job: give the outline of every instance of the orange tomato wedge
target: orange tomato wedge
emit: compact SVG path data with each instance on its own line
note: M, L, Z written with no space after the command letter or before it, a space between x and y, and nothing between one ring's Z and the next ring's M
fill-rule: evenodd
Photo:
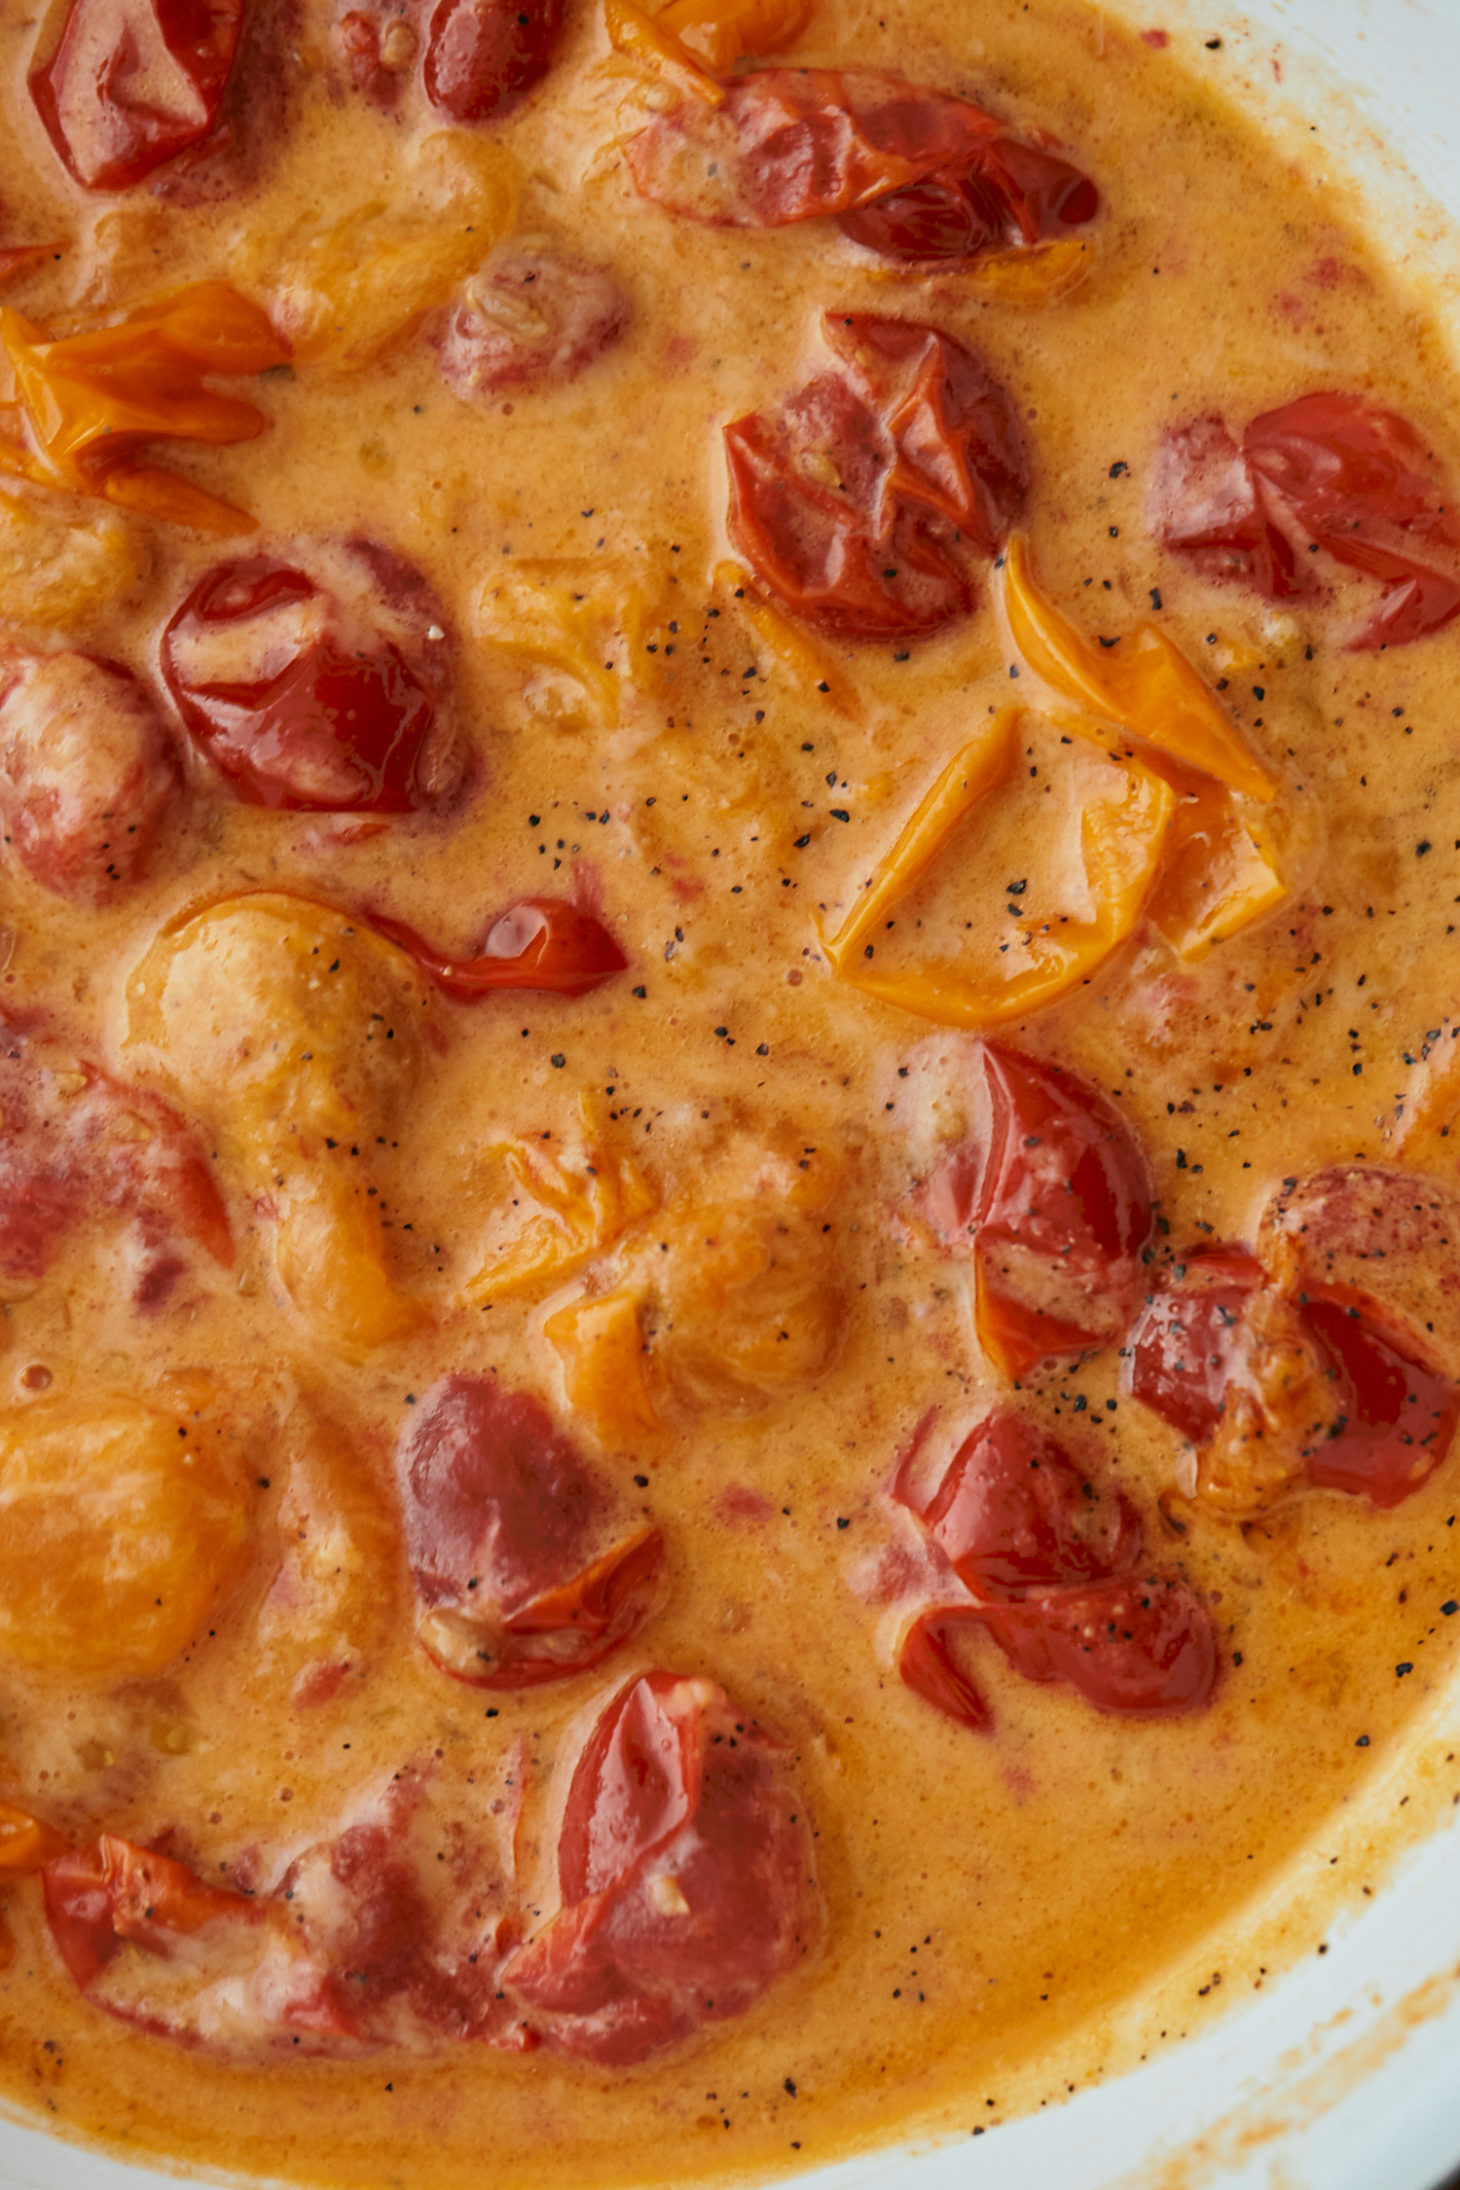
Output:
M1036 586L1023 540L1011 539L1004 558L1003 603L1014 645L1025 663L1054 690L1098 716L1113 720L1169 757L1265 804L1276 795L1277 778L1250 746L1185 655L1153 624L1143 623L1107 653L1093 646Z

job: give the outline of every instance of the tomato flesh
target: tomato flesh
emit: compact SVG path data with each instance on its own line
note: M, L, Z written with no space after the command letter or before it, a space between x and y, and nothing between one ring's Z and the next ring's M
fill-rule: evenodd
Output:
M290 810L401 813L417 810L438 795L430 763L449 676L442 636L424 580L395 558L357 545L336 555L335 574L347 573L354 596L274 557L260 556L218 564L195 586L168 623L162 642L163 676L188 732L242 797L253 803Z
M1028 1679L1043 1684L1062 1682L1073 1687L1097 1709L1119 1716L1175 1716L1198 1708L1210 1698L1218 1672L1217 1636L1211 1615L1191 1587L1177 1579L1120 1577L1040 1599L986 1607L982 1623L1013 1666Z
M128 1941L156 1953L168 1953L173 1942L223 1918L256 1923L262 1915L262 1906L236 1893L204 1884L180 1861L104 1832L90 1849L69 1852L47 1864L42 1873L46 1918L59 1954L76 1984L85 1990Z
M1103 1497L1062 1447L1011 1410L997 1410L983 1420L959 1447L920 1519L966 1587L979 1597L1007 1597L1032 1588L1047 1588L1126 1572L1140 1554L1141 1528L1134 1510L1119 1492Z
M119 191L131 188L163 164L202 142L213 132L238 49L246 0L70 0L58 42L48 58L29 75L30 96L55 150L76 181L90 191Z
M751 414L724 429L731 486L730 533L761 581L806 620L848 639L897 638L927 634L968 611L972 596L959 548L990 557L1022 504L1028 478L1017 426L1007 397L972 351L924 323L870 316L827 314L822 328L841 369L818 375L774 412Z

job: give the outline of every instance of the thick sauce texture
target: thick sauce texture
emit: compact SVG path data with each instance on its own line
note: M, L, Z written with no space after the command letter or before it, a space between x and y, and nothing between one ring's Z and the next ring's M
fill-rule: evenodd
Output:
M0 12L0 2069L15 2107L139 2155L328 2184L523 2187L771 2177L924 2126L968 2135L1099 2070L1112 2022L1199 1951L1214 1965L1170 2034L1261 1977L1221 1943L1388 1770L1453 1663L1460 1368L1460 793L1450 711L1460 665L1460 446L1441 338L1321 172L1262 139L1220 90L1223 62L1069 4L490 1L79 0Z

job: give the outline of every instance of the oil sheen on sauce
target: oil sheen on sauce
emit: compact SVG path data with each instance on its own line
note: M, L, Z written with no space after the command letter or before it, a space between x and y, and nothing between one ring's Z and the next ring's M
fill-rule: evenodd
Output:
M778 2175L919 2128L987 2128L1101 2067L1103 2030L1199 1952L1238 1992L1254 1975L1222 1942L1394 1759L1451 1668L1457 1459L1390 1503L1316 1487L1223 1507L1178 1429L1140 1399L1130 1314L1095 1343L1002 1375L981 1338L972 1263L932 1204L954 1153L989 1126L980 1040L836 975L831 944L944 764L1007 710L1016 762L857 952L895 970L954 957L993 982L1046 905L1087 921L1071 846L1113 772L995 613L1007 572L977 560L972 611L930 637L858 639L764 619L726 529L722 431L828 369L823 314L915 319L965 343L1009 397L1030 476L1019 525L1042 593L1107 653L1154 617L1277 781L1263 815L1281 901L1228 940L1182 959L1148 919L1063 998L990 1031L1003 1053L1097 1089L1142 1150L1155 1210L1131 1299L1195 1280L1212 1245L1303 1240L1302 1182L1355 1165L1402 1177L1396 1235L1355 1215L1332 1281L1377 1295L1379 1247L1442 1410L1460 1355L1448 1211L1460 1209L1446 1080L1460 795L1448 726L1460 625L1376 652L1342 644L1374 584L1328 562L1322 588L1273 602L1173 551L1155 518L1164 435L1217 416L1233 431L1306 393L1347 389L1409 420L1441 477L1460 477L1441 337L1337 198L1181 59L1067 1L820 7L781 64L890 70L1051 134L1101 189L1079 284L1044 300L870 255L824 219L782 228L691 224L634 192L621 140L686 93L611 64L598 10L573 7L549 74L508 112L463 125L353 87L327 5L258 7L239 64L255 72L229 163L111 193L72 186L26 94L33 19L0 10L0 244L59 243L3 300L50 335L105 325L192 282L227 281L265 308L293 358L225 385L267 416L262 436L161 460L259 521L245 543L0 479L0 636L122 665L154 692L189 776L132 877L66 893L37 880L12 821L0 876L5 1021L46 1065L44 1118L6 1092L6 1133L59 1137L92 1183L31 1270L6 1279L0 1376L7 1484L50 1407L169 1408L203 1445L194 1557L223 1577L191 1604L186 1556L142 1641L45 1645L52 1597L4 1615L0 1793L82 1847L105 1831L259 1895L406 1781L430 1784L445 1856L476 1846L522 1937L552 1915L567 1781L604 1705L647 1668L714 1683L765 1731L808 1836L808 1941L745 2008L624 2066L489 2045L229 2038L183 2044L104 2009L65 1973L30 1876L10 1886L0 2017L4 2097L58 2131L183 2164L346 2185L501 2183L503 2189ZM1141 1562L1202 1605L1218 1668L1200 1709L1115 1716L976 1633L951 1644L990 1721L962 1725L898 1676L898 1642L912 1611L958 1592L915 1519L961 1440L998 1407L1066 1447L1108 1518L1122 1494L1142 1526ZM407 1570L406 1453L450 1377L538 1401L602 1487L615 1542L654 1541L654 1601L638 1627L564 1679L482 1685L465 1579L440 1580L425 1625ZM222 750L186 746L187 686L230 676L181 609L220 559L306 553L343 598L359 587L445 654L452 751L412 753L423 796L241 797ZM444 307L476 262L463 206L512 246L610 272L571 372L466 397ZM442 993L372 920L466 961L506 907L569 900L618 946L594 987ZM648 1414L620 1357L584 1354L581 1317L624 1294L650 1352ZM403 332L389 312L419 240L451 229L434 285ZM549 1284L492 1282L533 1220L561 1258ZM166 1117L199 1138L205 1185L168 1169ZM321 985L338 946L357 989L338 1011ZM81 1057L128 1091L112 1115Z

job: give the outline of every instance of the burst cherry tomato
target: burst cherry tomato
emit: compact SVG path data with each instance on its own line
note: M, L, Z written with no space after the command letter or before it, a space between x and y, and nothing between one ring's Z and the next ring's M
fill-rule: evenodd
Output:
M1264 414L1247 425L1239 452L1219 420L1207 420L1168 437L1156 478L1157 513L1167 544L1187 553L1207 572L1245 577L1268 598L1286 598L1310 584L1303 553L1311 544L1341 563L1381 582L1386 589L1377 612L1348 643L1356 649L1405 644L1439 629L1460 612L1460 518L1433 455L1407 420L1352 393L1319 391Z
M987 1416L959 1446L928 1504L915 1512L965 1586L977 1597L999 1597L1125 1573L1140 1555L1141 1527L1134 1510L1119 1492L1103 1495L1063 1449L1017 1413L1002 1408Z
M56 894L87 904L102 902L144 873L180 787L179 772L170 740L150 694L126 668L70 650L48 655L0 647L0 822L18 858L34 878Z
M31 1041L0 1021L0 1273L17 1281L37 1281L51 1265L70 1230L102 1212L127 1219L137 1248L136 1296L144 1303L157 1301L183 1267L174 1250L178 1232L190 1238L226 1268L236 1259L229 1221L204 1150L171 1107L152 1094L126 1087L84 1059Z
M435 601L420 574L386 551L358 543L316 553L320 576L264 555L219 564L200 580L167 625L162 644L163 677L190 734L244 798L262 805L300 810L403 813L430 804L450 785L445 710L450 678L449 654Z
M984 1608L982 1622L1016 1670L1037 1683L1067 1682L1099 1710L1122 1716L1173 1716L1201 1707L1211 1696L1218 1670L1217 1636L1211 1614L1190 1587L1179 1580L1125 1576L1038 1599Z
M237 52L245 11L245 0L70 0L56 46L29 75L30 96L56 151L77 182L94 191L124 190L138 183L160 165L201 143L213 132Z
M556 2049L606 2065L628 2065L704 2023L737 2016L810 1950L817 1924L807 1821L772 1746L712 1683L651 1671L632 1682L608 1704L579 1759L569 1790L557 1854L563 1909L502 1968L501 1983L545 2042Z
M730 82L718 108L687 99L630 138L625 152L637 191L679 215L714 225L769 227L835 215L853 239L892 258L948 262L1055 237L1093 218L1100 200L1094 184L1070 163L1013 135L971 102L876 71L767 68Z
M105 1832L90 1849L69 1852L46 1864L42 1873L47 1920L58 1951L76 1984L85 1990L128 1941L158 1954L220 1919L256 1924L263 1915L263 1907L239 1894L205 1884L180 1861Z
M476 122L503 114L548 72L564 18L564 0L438 0L429 22L423 68L425 88L432 106L456 123Z
M1130 1341L1130 1390L1191 1441L1204 1445L1215 1432L1241 1347L1244 1315L1253 1293L1264 1283L1261 1267L1245 1248L1221 1247L1189 1256L1179 1282L1152 1293L1132 1331Z
M489 929L479 956L455 961L436 952L406 924L376 915L371 925L407 951L445 993L463 1001L500 989L530 989L576 997L585 994L629 964L616 942L596 917L562 900L525 899L498 915Z
M910 262L969 262L986 253L1026 247L1065 235L1093 219L1099 208L1099 192L1089 177L1067 160L1018 139L1002 135L988 140L965 159L840 217L840 226L851 239L887 257Z
M762 582L807 620L851 638L904 637L928 633L968 610L972 595L958 549L961 543L988 557L1021 506L1028 478L1009 400L974 354L932 326L871 315L827 314L823 332L842 369L816 377L774 413L752 414L724 431L731 485L730 533Z
M972 1251L977 1272L977 1321L981 1341L1004 1373L1021 1378L1044 1357L1088 1350L1118 1336L1134 1305L1142 1253L1151 1232L1152 1204L1143 1157L1121 1114L1100 1092L1063 1070L987 1042L978 1050L986 1113L978 1139L953 1151L929 1179L922 1193L923 1210L945 1245Z
M397 1456L408 1556L422 1615L419 1634L434 1661L456 1677L485 1687L521 1687L561 1678L598 1663L639 1625L648 1609L664 1551L659 1531L641 1528L593 1555L609 1531L613 1502L540 1404L526 1394L504 1391L494 1378L455 1375L427 1395Z

